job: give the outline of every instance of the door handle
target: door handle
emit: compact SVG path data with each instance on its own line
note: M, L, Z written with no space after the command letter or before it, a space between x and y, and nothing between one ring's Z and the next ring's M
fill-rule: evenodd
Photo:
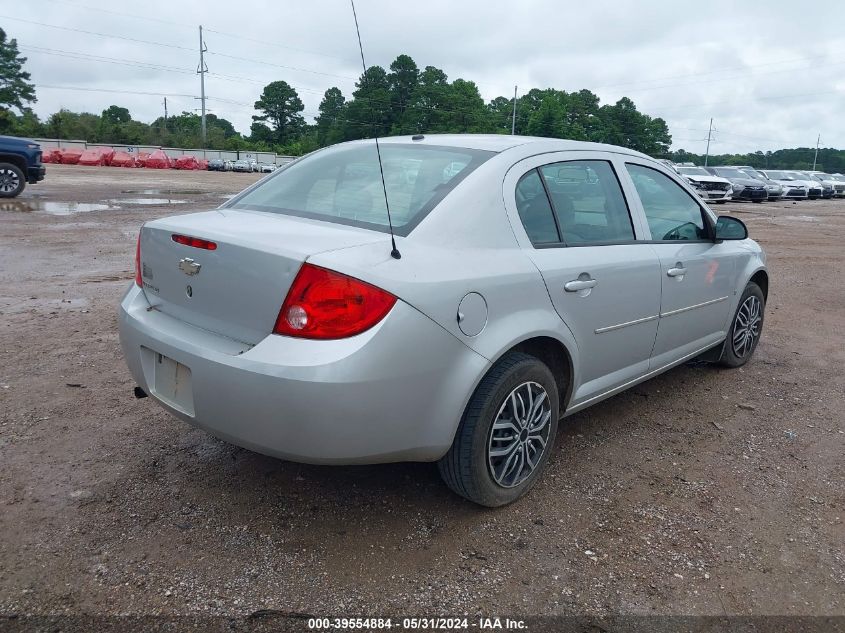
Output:
M686 274L687 270L685 267L678 267L676 263L676 267L671 268L667 270L667 275L670 277L682 277Z
M591 289L597 285L597 280L593 279L584 280L578 279L580 280L573 280L565 283L564 288L566 292L576 292Z

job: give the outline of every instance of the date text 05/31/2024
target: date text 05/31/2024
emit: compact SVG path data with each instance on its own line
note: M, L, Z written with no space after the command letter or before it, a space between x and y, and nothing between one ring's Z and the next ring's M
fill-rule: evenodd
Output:
M432 617L428 618L404 618L400 619L386 618L308 618L307 625L309 630L387 630L391 629L406 630L465 630L469 629L486 630L527 630L527 625L523 620L506 618L490 617L482 617L472 621L465 617L449 618Z

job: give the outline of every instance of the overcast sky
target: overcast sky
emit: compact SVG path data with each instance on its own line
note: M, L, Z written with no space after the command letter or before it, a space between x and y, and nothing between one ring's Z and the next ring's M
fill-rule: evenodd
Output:
M532 88L591 89L607 104L627 95L646 113L666 119L676 148L703 153L710 116L716 130L710 153L739 152L814 145L819 132L824 147L845 148L845 1L754 0L690 2L662 0L520 0L430 0L416 1L356 0L367 64L387 66L400 53L410 54L420 67L434 64L453 78L475 80L485 100ZM92 0L47 0L0 2L0 24L20 45L37 90L36 112L43 118L62 107L98 113L112 103L128 107L134 119L150 122L163 113L162 96L167 95L170 114L198 108L198 25L205 27L208 108L231 121L239 131L248 133L254 102L267 82L283 79L298 89L310 121L326 88L337 85L348 98L361 69L349 0L274 1L186 0L123 2Z

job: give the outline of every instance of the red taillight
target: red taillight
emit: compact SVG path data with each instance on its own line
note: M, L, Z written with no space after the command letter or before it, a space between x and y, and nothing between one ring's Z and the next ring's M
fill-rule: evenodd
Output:
M141 252L140 248L141 240L141 232L139 231L136 248L135 263L135 282L139 287L143 287L142 273L141 262Z
M396 297L385 291L357 279L306 263L302 266L289 291L278 316L273 333L294 337L316 339L339 339L359 334L369 329L383 319L396 302Z
M208 250L216 250L217 244L214 242L199 238L176 234L172 234L172 240L177 243L196 248Z

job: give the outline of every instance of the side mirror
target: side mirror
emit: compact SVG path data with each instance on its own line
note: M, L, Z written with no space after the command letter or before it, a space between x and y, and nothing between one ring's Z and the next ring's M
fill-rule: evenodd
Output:
M729 216L718 216L715 232L715 238L717 241L724 240L745 240L748 236L747 226L739 219Z

